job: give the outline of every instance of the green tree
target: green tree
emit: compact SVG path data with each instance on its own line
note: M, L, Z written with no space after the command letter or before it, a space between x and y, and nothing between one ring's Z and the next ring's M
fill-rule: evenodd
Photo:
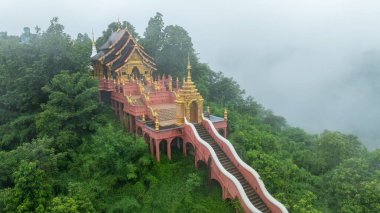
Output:
M321 161L321 172L325 172L330 170L334 168L342 162L343 160L362 155L366 152L365 147L358 140L356 136L350 135L345 135L339 132L332 132L326 130L321 134L316 142L317 146L318 154L323 161Z
M174 78L177 77L181 78L186 76L186 70L188 55L190 55L191 64L195 65L197 60L194 51L192 42L190 37L185 29L179 26L175 25L176 26L171 25L164 27L163 33L162 44L162 48L159 53L156 57L157 66L158 70L158 74L171 74Z
M70 197L60 196L61 197L56 197L52 199L52 201L50 205L49 212L56 213L77 213L81 212L78 209L78 205L74 199Z
M374 176L372 180L366 181L361 184L360 193L360 206L363 208L364 212L380 212L380 204L379 199L380 201L380 176ZM377 171L380 172L380 170Z
M79 73L70 73L65 71L55 76L49 84L43 87L43 91L48 94L49 100L46 104L42 106L43 111L39 115L36 121L36 125L40 136L47 136L55 138L51 146L59 152L63 152L76 147L81 143L81 138L94 132L100 126L103 121L103 117L99 113L103 111L97 97L97 92L96 83L88 74L77 72Z
M144 37L141 41L141 43L144 47L148 54L154 58L158 57L159 55L159 51L161 50L162 46L163 36L164 36L163 32L164 24L163 20L163 16L161 13L157 12L155 16L150 18L147 28L146 28L144 33Z
M303 197L293 206L294 212L303 213L318 213L321 212L315 209L314 210L313 204L316 200L317 198L312 192L308 191L307 190L304 197Z
M45 85L57 74L62 70L68 70L72 72L76 70L85 70L87 69L91 48L89 45L90 41L87 36L78 36L74 43L64 31L64 26L58 23L58 18L53 18L48 28L45 32L31 35L28 43L20 43L18 38L8 37L0 38L0 125L0 133L3 137L0 138L0 149L12 150L22 143L27 142L36 137L37 132L34 125L36 116L41 110L41 104L45 103L48 99L47 95L40 90Z
M135 181L144 172L151 163L146 144L140 137L135 142L135 139L129 135L127 135L121 130L116 128L110 124L106 125L106 126L99 128L97 132L92 136L90 140L86 142L82 148L85 153L96 153L96 155L91 154L86 158L85 162L80 162L83 166L78 173L83 175L84 177L89 178L95 173L99 173L99 175L110 175L114 177L114 180L121 179L127 181Z
M38 167L47 173L49 177L54 177L58 174L57 161L59 155L54 154L54 150L48 147L52 140L48 138L39 138L30 143L26 143L18 147L14 150L5 152L6 151L0 151L0 188L9 187L13 187L15 182L13 173L15 168L19 166L21 161L36 162Z
M45 211L52 193L50 185L46 181L45 172L37 167L37 162L30 162L22 161L18 169L14 174L15 181L14 196L13 201L16 209L7 209L13 211L17 209L17 212L43 212Z
M360 184L366 180L370 179L370 175L368 163L363 159L357 158L353 158L345 161L335 169L329 175L325 177L328 181L327 194L330 195L329 203L331 208L341 212L355 212L357 211L362 212L364 206L360 206Z
M243 97L242 97L245 92L241 90L239 85L232 78L228 78L223 75L223 74L219 72L220 73L215 73L212 80L211 81L210 90L209 88L210 93L209 95L210 101L212 101L220 105L225 106L230 103L235 104L240 103L243 99Z

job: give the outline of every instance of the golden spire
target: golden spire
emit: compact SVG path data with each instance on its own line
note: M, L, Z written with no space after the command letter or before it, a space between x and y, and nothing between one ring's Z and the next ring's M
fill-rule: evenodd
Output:
M97 54L96 45L94 37L94 33L92 28L92 52L91 57L93 57Z
M188 58L187 73L187 81L189 81L190 83L191 79L191 67L190 62L189 55L188 53Z

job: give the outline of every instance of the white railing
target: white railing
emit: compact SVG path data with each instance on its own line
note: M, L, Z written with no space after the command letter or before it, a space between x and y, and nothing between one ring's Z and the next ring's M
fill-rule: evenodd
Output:
M245 204L250 211L256 213L260 213L262 212L255 207L254 207L247 196L241 184L236 178L235 176L234 176L225 169L220 162L215 152L211 146L200 137L193 124L187 121L186 116L184 119L186 125L190 126L191 130L192 129L195 136L199 143L206 147L209 151L216 165L220 171L234 183L237 188L239 193L240 193L242 199Z
M254 177L258 183L260 188L267 199L276 206L284 213L288 213L288 211L283 204L276 200L267 190L263 182L260 177L260 176L253 168L249 166L243 161L241 159L236 152L236 151L233 146L228 140L221 136L215 128L211 121L203 116L203 113L202 115L202 119L206 121L210 126L212 131L218 138L219 139L227 145L234 157L240 165L251 173Z

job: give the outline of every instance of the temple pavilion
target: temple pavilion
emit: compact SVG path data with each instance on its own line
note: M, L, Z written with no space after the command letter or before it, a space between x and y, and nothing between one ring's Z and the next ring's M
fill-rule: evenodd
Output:
M209 170L209 178L218 182L221 186L223 199L238 199L245 212L287 212L285 207L270 195L257 172L241 160L231 143L226 139L227 131L227 111L225 110L223 118L211 115L209 110L203 111L203 98L197 89L191 77L191 66L188 59L187 76L183 82L179 82L178 78L174 81L172 77L164 75L160 76L155 74L157 69L153 58L146 53L143 48L127 29L119 29L110 35L107 41L97 50L93 38L93 49L91 58L93 73L99 83L99 96L100 100L111 105L117 118L126 130L144 138L149 147L151 156L159 162L161 153L165 153L170 161L172 149L180 149L185 156L190 155L194 156L194 164L197 169L199 162L203 162Z
M96 51L95 44L93 40L93 52L91 57L94 76L99 80L99 95L101 100L111 105L125 129L136 134L144 137L149 140L152 155L156 155L157 162L160 160L160 151L164 148L153 149L160 146L161 141L167 142L165 148L169 159L171 159L171 148L170 144L173 139L180 142L183 137L183 132L184 118L193 123L199 123L202 121L203 105L203 99L191 78L191 66L189 60L187 67L187 77L183 82L179 82L178 77L174 82L172 76L159 76L155 75L156 67L152 57L147 54L143 48L127 29L120 29L112 33L105 44L104 44ZM218 129L225 137L227 132L227 113L225 119L214 116L210 116Z

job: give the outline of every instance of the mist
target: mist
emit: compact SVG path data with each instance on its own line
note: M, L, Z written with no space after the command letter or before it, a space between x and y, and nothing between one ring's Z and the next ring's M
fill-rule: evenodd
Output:
M172 0L155 1L151 0L135 1L107 1L87 0L78 2L73 0L63 1L38 0L31 2L16 0L2 0L0 11L0 31L6 31L10 34L20 34L25 26L33 28L37 25L45 30L52 17L58 16L66 31L74 37L79 33L95 31L95 36L99 36L109 23L119 18L131 22L142 36L150 17L154 16L156 12L162 12L166 25L176 24L185 28L189 33L202 62L208 63L211 68L235 79L248 94L252 96L265 107L286 118L289 124L303 128L312 133L318 133L326 129L357 135L369 149L380 148L380 2L374 1L332 0L328 1L318 0L268 0L206 1L196 0L184 2Z

